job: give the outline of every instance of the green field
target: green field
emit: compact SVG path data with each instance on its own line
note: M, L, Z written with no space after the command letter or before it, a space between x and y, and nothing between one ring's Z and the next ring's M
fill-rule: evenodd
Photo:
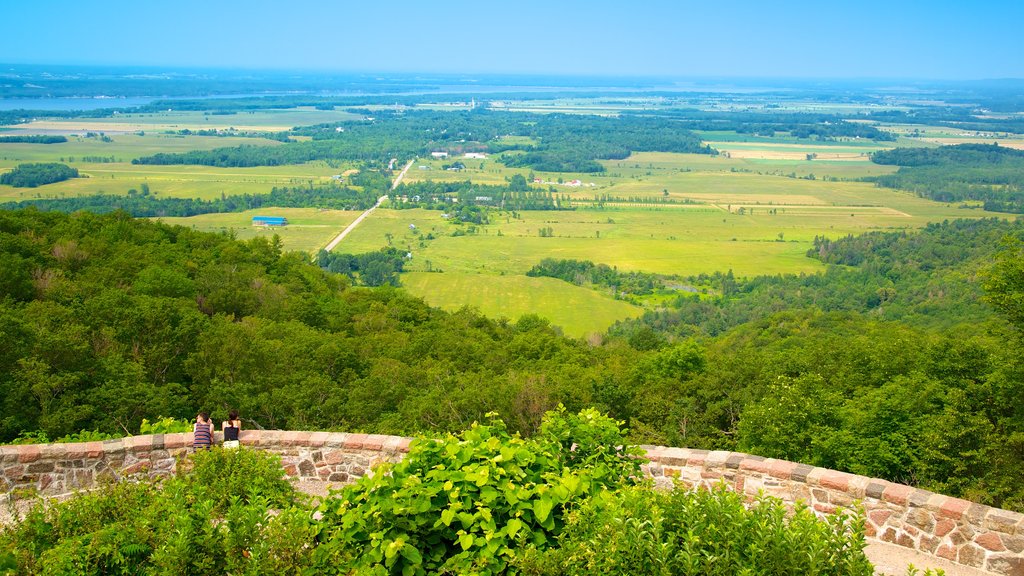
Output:
M0 185L0 201L101 194L124 194L146 183L157 196L211 199L226 195L269 193L272 187L305 185L311 181L328 182L331 176L343 172L346 166L329 166L326 162L320 161L299 165L243 168L222 168L205 166L159 165L132 165L131 159L163 152L170 153L243 145L280 145L277 141L258 138L166 135L160 134L120 134L111 136L111 143L94 138L70 137L68 142L48 145L0 143L0 173L24 162L62 162L78 169L83 177L36 188L16 188ZM87 157L114 158L115 162L84 162Z
M313 252L323 247L359 215L360 211L323 210L311 208L262 208L236 213L207 214L189 217L166 217L157 219L168 224L190 227L200 231L233 233L236 237L243 240L259 236L271 237L276 234L281 238L283 250ZM252 227L252 217L257 215L287 217L289 224L283 227Z
M606 161L606 174L561 175L599 184L593 188L556 187L560 194L579 200L578 210L492 213L491 222L466 235L452 235L461 228L445 219L440 211L379 209L337 247L338 251L357 253L392 245L412 252L410 289L432 303L452 307L471 302L489 315L513 317L536 309L536 302L564 298L581 289L565 282L542 285L515 280L545 257L588 260L630 270L685 276L731 270L740 278L764 274L811 273L824 269L818 261L806 257L815 236L839 237L876 230L914 229L935 221L965 217L987 217L995 214L932 201L864 182L798 178L735 169L739 161L749 168L749 161L690 154L642 153L621 161ZM499 182L515 171L487 160L484 168L458 173L410 170L409 176ZM571 335L590 332L595 314L562 311L559 322ZM874 167L885 172L893 169L863 161L834 163L846 166L849 176L860 176ZM523 293L516 299L496 297L511 286ZM597 204L602 195L624 199ZM775 160L764 164L779 170L784 161ZM540 237L540 229L551 229L552 237ZM422 166L452 161L418 161ZM804 162L818 168L819 161Z
M486 315L497 318L505 317L514 321L524 314L533 313L549 319L553 325L561 326L567 335L578 337L605 331L615 321L640 315L644 309L586 288L579 287L551 278L533 278L516 275L501 276L452 272L436 273L412 272L401 275L403 286L411 293L425 299L429 304L450 310L456 310L465 306L476 308Z

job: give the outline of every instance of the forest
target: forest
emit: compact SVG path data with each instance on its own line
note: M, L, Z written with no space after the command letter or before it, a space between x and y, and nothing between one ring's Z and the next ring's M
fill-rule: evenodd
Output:
M8 185L18 188L32 188L79 177L78 170L61 163L29 163L19 165L13 169L0 175L0 184Z
M334 184L302 187L273 187L269 194L248 194L224 196L218 199L206 200L192 198L158 197L150 191L148 185L143 184L138 191L131 189L127 195L100 194L51 199L31 199L15 202L0 203L0 209L17 209L31 206L42 210L69 213L81 210L87 210L96 213L124 211L135 217L161 217L192 216L202 214L240 212L263 207L310 207L345 210L364 210L374 205L378 193L382 193L387 187L367 191L367 187L359 189Z
M552 277L579 285L592 285L613 289L616 295L643 295L650 294L663 284L661 277L655 274L640 272L621 272L605 264L595 264L590 261L568 260L558 260L551 258L546 258L525 273L531 277Z
M293 142L271 147L242 146L181 153L161 153L132 160L136 164L190 164L226 167L269 166L300 163L323 159L373 161L385 163L392 157L403 159L426 155L435 150L455 152L481 150L495 153L515 150L522 153L501 155L501 161L507 165L554 171L598 172L605 170L596 159L623 159L633 151L657 151L714 154L713 150L702 144L698 137L684 128L655 119L639 117L607 118L588 118L565 114L536 114L493 112L481 109L467 112L376 112L372 120L353 121L293 129L289 135L311 137L311 141ZM506 145L494 140L507 135L523 136L537 139L537 145Z
M130 217L126 212L65 214L30 209L0 212L1 329L7 336L0 347L0 384L7 392L0 407L0 438L8 442L35 430L54 438L84 430L126 434L138 432L142 418L189 417L202 408L219 417L234 407L253 427L437 434L462 429L498 412L511 431L535 435L545 412L561 404L572 411L593 407L627 423L632 442L740 450L895 480L997 506L1024 510L1024 490L1018 480L1024 465L1024 404L1017 390L1024 372L1019 295L1024 287L1020 223L956 222L932 225L920 234L879 235L819 243L820 259L861 263L818 276L785 281L823 285L778 313L770 306L744 323L726 319L718 330L663 328L651 319L612 332L600 346L564 337L543 318L528 315L515 322L489 319L470 309L444 313L392 287L362 288L263 237L244 242ZM877 288L894 287L898 322L869 305L852 286L867 279ZM846 307L825 306L826 285L850 300ZM722 302L744 302L746 284L738 284ZM928 311L925 294L938 302Z
M898 148L874 153L871 160L878 164L901 166L895 174L879 176L874 179L878 185L912 191L921 196L942 202L981 201L987 211L1024 213L1024 151L993 144L961 144L934 148Z

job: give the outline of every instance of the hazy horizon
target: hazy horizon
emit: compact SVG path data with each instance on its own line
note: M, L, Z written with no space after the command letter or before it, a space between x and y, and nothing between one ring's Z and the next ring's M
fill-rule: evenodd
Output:
M348 74L514 75L627 78L959 81L1024 78L1024 53L1017 41L1017 24L1024 19L1024 3L1002 0L969 5L951 0L937 0L922 8L911 3L867 1L845 6L801 1L777 5L749 0L738 0L725 9L688 2L651 1L624 10L620 4L605 1L544 3L524 0L513 6L493 6L458 0L437 4L396 2L383 8L309 0L282 6L268 1L203 3L187 0L168 10L159 5L114 0L101 6L59 0L19 4L4 7L9 22L18 22L0 37L0 62L25 65L64 65Z

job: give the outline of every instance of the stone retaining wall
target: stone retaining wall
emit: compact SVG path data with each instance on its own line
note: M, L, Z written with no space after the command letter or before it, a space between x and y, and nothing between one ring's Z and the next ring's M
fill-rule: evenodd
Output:
M1024 576L1024 515L881 480L794 463L731 452L645 446L650 462L642 467L657 485L667 487L678 481L690 487L708 487L721 483L752 498L762 492L791 504L801 501L821 515L860 502L867 512L867 536L1005 576ZM173 474L179 458L190 450L192 433L127 437L111 441L70 444L0 446L0 501L39 495L56 496L91 487L104 479L117 480L128 477L152 477ZM280 454L287 474L297 479L346 483L360 478L379 462L400 460L408 450L411 439L393 436L316 432L243 431L241 444Z

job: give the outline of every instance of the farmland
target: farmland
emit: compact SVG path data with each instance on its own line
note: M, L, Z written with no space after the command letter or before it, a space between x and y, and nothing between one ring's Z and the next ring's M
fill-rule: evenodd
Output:
M294 251L313 252L323 247L342 229L353 221L361 213L357 211L325 210L310 208L268 208L234 213L209 214L187 217L166 217L158 219L166 223L184 226L207 232L229 233L242 240L258 237L271 237L275 235L280 237L283 251ZM288 219L288 225L281 227L253 227L251 218L257 215L283 216Z

